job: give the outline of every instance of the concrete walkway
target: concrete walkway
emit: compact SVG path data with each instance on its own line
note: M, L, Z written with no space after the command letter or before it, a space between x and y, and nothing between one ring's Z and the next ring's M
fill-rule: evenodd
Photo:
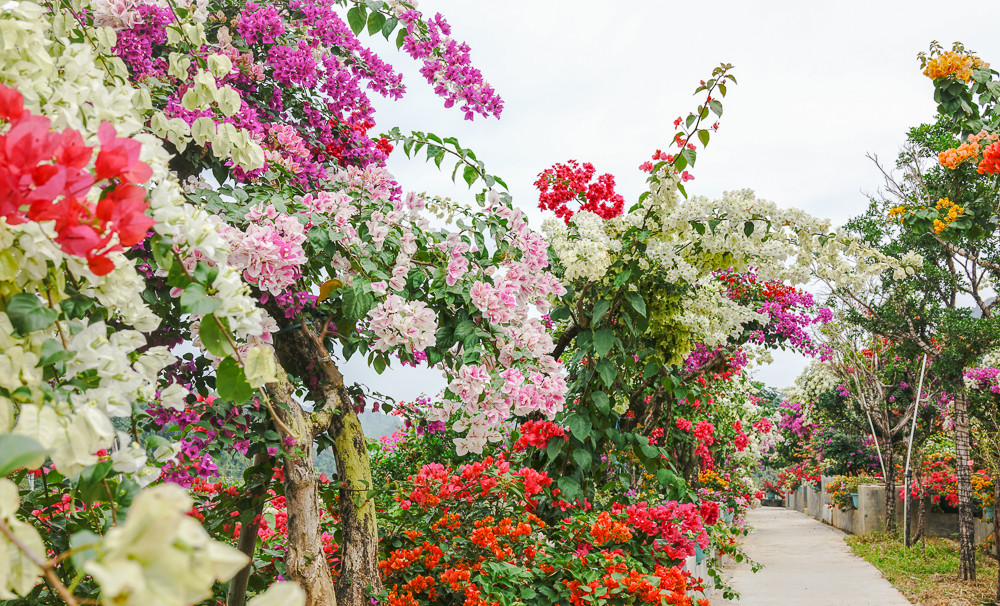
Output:
M747 521L755 530L744 541L744 550L753 559L765 567L754 575L749 565L728 561L724 567L724 574L741 597L739 601L724 601L721 597L711 600L712 606L730 605L751 606L907 606L911 603L887 581L875 567L853 554L844 540L845 533L794 510L771 507L761 507L748 512Z

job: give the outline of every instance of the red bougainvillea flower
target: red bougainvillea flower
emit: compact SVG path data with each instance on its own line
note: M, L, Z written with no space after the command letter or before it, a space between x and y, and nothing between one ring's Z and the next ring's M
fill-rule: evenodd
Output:
M567 204L573 201L579 202L579 210L592 212L606 220L619 216L624 210L624 198L614 192L615 180L611 174L600 175L595 182L591 182L597 171L591 163L585 163L581 165L574 160L570 160L565 164L557 164L539 174L534 186L540 191L539 208L543 210L551 210L568 224L575 211L571 210Z
M0 132L8 125L6 133L0 135L0 214L11 226L27 222L54 222L55 242L66 254L86 259L91 270L98 275L105 275L115 268L108 254L139 243L155 222L145 214L147 207L145 189L136 184L147 181L152 175L151 167L139 160L141 147L139 141L118 137L112 124L104 123L97 128L100 145L93 169L89 169L95 148L86 145L81 134L76 130L51 131L51 120L25 110L22 95L14 89L0 85ZM96 183L103 191L96 204L88 200L88 192Z

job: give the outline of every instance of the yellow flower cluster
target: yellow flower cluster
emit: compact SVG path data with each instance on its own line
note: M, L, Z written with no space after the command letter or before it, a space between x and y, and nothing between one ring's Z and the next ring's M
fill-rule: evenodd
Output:
M986 470L980 470L972 475L971 481L973 493L973 497L978 501L981 506L989 507L994 505L993 479Z
M699 482L703 487L715 490L724 490L729 488L730 482L713 470L707 470L699 474Z
M989 64L973 55L947 51L929 61L924 72L925 76L934 79L954 75L957 79L967 82L972 78L972 69L976 67L988 68Z
M982 145L987 145L1000 139L1000 135L993 133L988 133L984 130L976 134L970 135L967 142L956 148L949 149L939 154L939 164L945 168L954 169L961 163L967 160L978 158L980 154ZM981 145L980 141L986 142Z
M955 204L947 198L940 198L935 207L940 210L947 210L947 214L940 220L936 219L933 222L935 233L941 233L945 229L964 212L964 208Z
M907 212L907 208L901 205L890 209L888 215L889 219L892 219L898 217L901 222L905 218L901 215L903 215Z

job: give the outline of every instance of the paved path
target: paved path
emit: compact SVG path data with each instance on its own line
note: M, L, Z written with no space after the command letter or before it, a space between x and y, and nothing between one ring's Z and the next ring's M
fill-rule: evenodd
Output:
M746 563L726 562L724 573L732 585L741 595L741 601L728 602L718 598L711 601L712 606L732 605L749 606L907 606L911 603L887 581L875 567L853 554L844 540L844 533L799 512L783 508L761 507L748 512L748 523L756 530L744 539L745 552L765 567L754 575Z

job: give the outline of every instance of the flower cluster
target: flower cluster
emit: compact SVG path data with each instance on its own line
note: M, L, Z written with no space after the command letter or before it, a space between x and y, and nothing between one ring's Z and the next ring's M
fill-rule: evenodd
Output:
M965 212L964 208L954 203L947 198L940 198L936 204L936 209L946 211L942 218L933 220L933 225L935 233L940 233L946 229L954 221Z
M397 15L401 23L405 25L408 35L403 43L403 49L415 59L424 61L420 71L427 81L434 86L435 93L445 99L445 107L451 107L458 102L466 120L472 120L476 113L486 117L491 115L499 117L503 109L503 101L490 85L484 81L481 72L472 65L467 44L458 42L451 38L451 27L440 13L423 23L419 12L412 8L401 12Z
M615 180L611 174L600 175L596 181L591 182L597 172L592 163L579 164L574 160L570 160L565 164L558 163L539 174L534 184L539 192L539 209L553 211L557 217L561 218L568 224L576 211L571 210L566 204L573 201L578 202L580 211L589 211L606 220L619 216L624 209L624 198L614 192Z
M52 130L50 119L25 110L22 93L0 84L0 128L9 127L0 137L0 213L10 226L28 222L54 222L55 241L65 253L86 259L91 270L101 277L115 269L110 254L143 240L154 222L147 214L146 192L140 185L152 176L151 168L139 159L140 143L132 139L117 137L115 127L104 122L98 130L100 149L94 158L94 147L86 145L80 132L74 129ZM99 196L89 195L96 185L101 191Z
M977 68L988 68L989 64L983 61L974 55L951 51L947 51L929 60L924 71L924 75L932 79L943 78L952 76L967 83L972 77L972 69Z
M520 434L517 440L512 447L513 452L520 452L525 450L530 446L540 449L545 449L552 438L561 437L565 440L570 439L564 428L550 421L541 420L539 421L528 421L520 425L518 429Z

